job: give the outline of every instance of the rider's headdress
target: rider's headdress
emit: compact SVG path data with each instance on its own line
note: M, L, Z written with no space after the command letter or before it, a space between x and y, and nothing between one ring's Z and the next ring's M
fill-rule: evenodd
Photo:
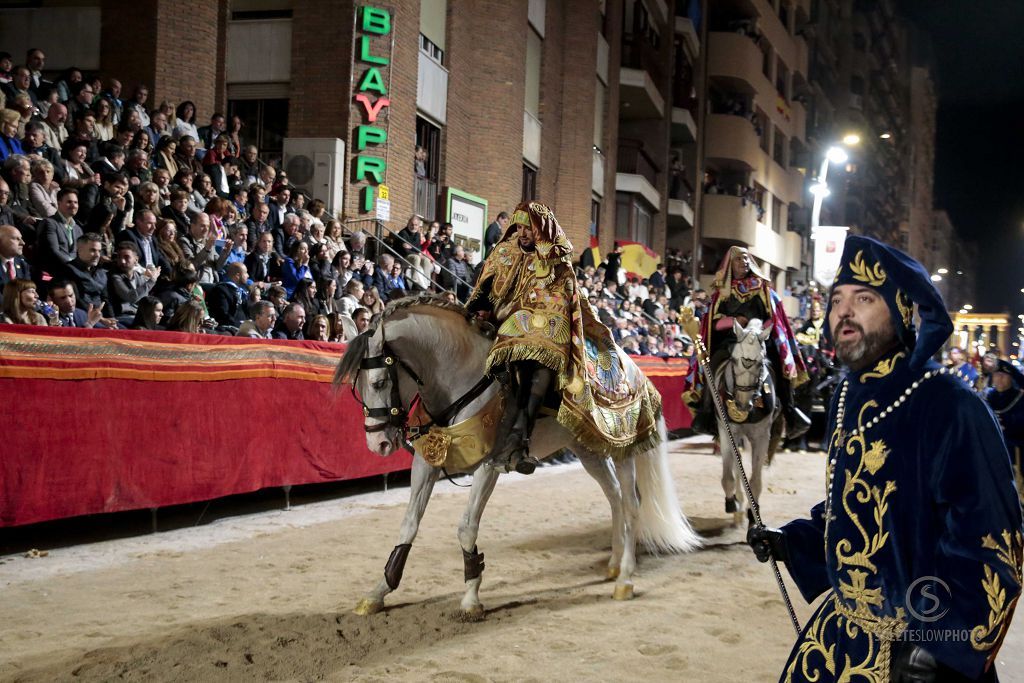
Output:
M512 214L509 228L506 232L505 239L518 230L517 225L533 225L537 239L536 244L537 253L546 258L573 256L573 248L550 208L540 202L522 202Z
M898 338L911 350L910 364L914 369L924 364L946 343L954 329L941 296L931 280L929 273L913 258L901 251L868 237L852 235L847 237L834 285L856 285L871 288L880 294L888 305ZM921 328L915 330L913 305L917 306ZM831 342L831 328L826 324L825 333ZM826 316L830 315L832 306L830 300Z

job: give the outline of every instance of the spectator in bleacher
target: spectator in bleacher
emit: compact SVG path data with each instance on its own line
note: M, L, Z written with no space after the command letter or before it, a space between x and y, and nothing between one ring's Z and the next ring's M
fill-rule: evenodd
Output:
M247 245L248 243L248 231L247 226L243 223L239 223L228 228L228 235L232 238L233 245L229 250L228 256L225 262L225 268L232 263L244 263L248 255Z
M108 272L99 265L102 252L102 241L98 234L86 233L79 236L75 242L76 251L74 258L66 263L60 264L52 274L57 278L69 280L75 285L78 296L78 307L88 311L89 306L103 310L104 315L110 315L111 310L107 302Z
M139 254L139 262L143 268L158 267L169 275L173 264L168 259L164 249L155 235L157 228L157 221L156 214L148 208L137 208L134 213L134 223L132 228L124 230L114 236L117 243L129 241L135 245Z
M161 288L157 294L164 306L165 317L170 318L181 304L191 300L202 300L205 307L205 298L201 287L198 282L199 278L195 267L187 260L183 260L176 266L171 274L171 281L169 286Z
M11 82L13 75L13 56L8 52L4 51L0 51L0 86ZM2 90L0 90L0 95L2 95Z
M132 241L125 241L118 244L108 278L109 300L113 314L120 319L128 315L128 320L120 320L127 325L133 319L137 310L137 303L141 298L150 294L161 273L161 269L157 266L144 267L140 265L138 248Z
M325 342L330 341L331 326L328 317L322 314L319 314L312 317L306 327L305 334L305 339L315 341L321 341Z
M300 340L305 339L303 329L305 326L306 316L304 308L299 303L290 303L284 307L273 334L274 339L283 339Z
M159 206L162 207L170 203L170 183L171 175L167 169L161 168L155 168L153 172L153 183L157 187L159 194Z
M208 147L207 151L202 160L202 164L205 170L211 166L221 164L229 155L229 151L230 141L227 135L222 134L216 136L212 143Z
M143 128L144 132L149 135L151 142L155 145L165 137L172 137L168 128L167 116L159 110L155 110L151 115L149 125Z
M346 251L346 247L343 235L343 224L338 219L331 219L325 224L324 237L324 242L325 248L328 254L328 259L333 261L338 252Z
M148 136L141 135L137 136L135 131L130 128L127 122L123 121L116 127L114 136L112 140L127 150L138 149L145 151L150 158L152 157L153 147Z
M209 125L199 128L197 139L199 142L208 152L213 150L216 138L226 131L226 121L225 117L222 113L216 112L211 116Z
M36 310L39 300L36 284L32 280L16 279L6 283L3 288L2 305L2 311L0 317L0 323L45 326L49 324L47 319Z
M0 109L0 162L14 155L21 155L24 153L18 133L18 126L20 118L19 113L11 109Z
M277 171L273 166L265 165L259 170L259 177L256 182L259 185L264 188L267 194L271 194L271 192L275 187Z
M326 279L337 280L338 273L327 257L328 253L324 244L312 244L310 247L310 270L314 280L318 282L322 279Z
M71 99L67 100L66 103L69 118L73 119L81 116L84 112L92 110L94 93L92 87L89 83L80 81L70 86Z
M339 310L344 315L350 316L354 310L362 305L361 299L364 293L364 286L361 280L353 278L345 285L345 293L339 301Z
M100 156L91 166L94 170L102 176L108 173L118 173L123 169L125 161L125 150L120 145L108 141L100 144L99 149Z
M55 324L62 327L89 328L99 327L104 328L117 328L117 321L113 319L104 319L102 312L98 307L90 306L85 310L77 307L77 299L75 289L72 283L65 280L52 282L49 291L49 296L56 310L56 319Z
M405 227L399 232L394 246L410 265L409 274L412 282L417 288L425 290L429 288L430 280L430 275L433 271L433 265L428 257L423 252L424 242L422 232L422 219L415 215L410 217Z
M92 107L95 115L95 129L97 137L100 141L109 141L113 139L115 135L114 115L113 106L109 100L102 97L95 101Z
M168 272L186 259L184 254L177 242L177 237L178 233L174 222L167 219L157 220L157 228L155 234L155 241L166 263Z
M122 115L125 120L130 116L130 112L135 112L138 116L140 126L145 127L150 124L150 120L146 104L149 94L149 90L147 86L143 84L138 84L135 88L133 95L130 101L125 102Z
M230 156L223 159L222 163L210 165L205 167L206 172L209 176L214 190L218 196L227 201L231 200L231 187L240 183L237 174L237 157Z
M262 300L251 304L249 308L252 318L243 322L235 336L252 338L273 339L273 329L278 318L277 310L271 301Z
M273 228L279 228L284 222L285 217L288 213L288 205L291 200L291 190L286 186L282 186L275 191L271 191L271 195L268 204L270 211L268 220Z
M267 290L266 299L274 303L279 315L281 314L288 303L287 298L287 293L280 283L274 283Z
M309 266L309 246L300 240L295 240L281 266L281 283L290 299L293 295L296 288L301 280L312 280L312 275Z
M176 111L176 122L173 136L179 139L185 136L189 136L194 141L199 139L198 130L195 125L196 113L196 109L194 103L189 100L185 100L178 105Z
M29 195L33 214L41 218L48 218L57 212L58 204L57 193L60 185L53 181L54 166L46 159L38 159L31 163L32 182L29 187Z
M129 179L130 184L134 189L146 182L151 182L152 177L152 173L149 167L149 155L145 150L135 149L130 149L126 157L125 172Z
M224 222L225 212L225 202L219 197L213 197L207 203L204 211L210 218L211 233L217 239L223 239L225 235L225 226Z
M101 97L109 102L112 107L112 122L115 126L120 122L123 112L123 101L120 99L122 86L119 80L111 78L107 83L107 88L102 92Z
M159 141L155 149L153 157L153 162L156 169L166 169L172 178L178 171L178 165L174 157L177 146L177 142L172 137L165 137Z
M320 313L319 306L317 299L317 287L315 282L311 279L302 279L297 284L291 298L292 302L300 304L305 311L307 320Z
M69 126L70 132L65 144L74 139L86 144L87 148L85 160L91 162L98 158L98 143L96 142L95 127L95 116L91 110L86 110L76 113L73 117L69 116Z
M41 92L42 90L52 88L54 84L50 81L45 79L42 72L45 67L45 54L40 48L31 48L26 51L25 67L29 74L29 80L26 87L34 92Z
M14 70L11 82L1 86L8 102L12 102L18 94L25 94L29 96L34 108L37 104L37 95L30 89L31 83L31 72L26 66L18 66Z
M247 186L259 179L261 170L266 164L258 158L258 148L254 145L248 145L243 148L239 161L239 171L242 180Z
M100 180L99 176L86 161L90 146L88 141L76 137L72 137L64 142L62 149L62 160L58 168L55 168L55 175L59 180L62 186L80 189L84 189L88 186L98 187Z
M328 315L339 312L339 304L337 294L337 280L333 278L319 278L316 280L317 284L316 296L318 313Z
M428 248L429 252L437 263L444 264L450 259L453 253L454 245L449 234L446 229L442 229L436 236ZM446 223L445 228L451 225Z
M33 120L26 125L24 136L21 142L23 153L31 158L38 157L47 161L54 165L60 163L60 151L48 145L46 135L45 125L42 121Z
M67 108L62 104L57 103L51 106L42 122L45 128L46 142L49 147L59 150L70 134L65 126L67 119Z
M371 313L367 308L359 307L352 314L352 319L356 325L357 334L360 334L368 329L371 319Z
M390 270L385 277L385 285L388 293L396 290L405 291L409 288L402 274L402 264L399 262L394 262L391 266Z
M350 268L351 262L351 254L347 251L342 250L336 253L332 262L332 266L337 274L336 279L338 283L338 294L336 298L340 298L344 290L345 285L352 279L353 273Z
M281 273L282 259L274 250L274 243L272 233L264 232L258 237L254 249L247 257L245 262L251 278L255 283L265 286L272 282L281 282Z
M59 272L62 265L71 262L77 255L77 241L83 234L82 228L75 219L79 209L79 201L78 192L71 188L64 188L58 192L58 208L54 215L45 219L40 225L34 258L36 263L45 271L53 275Z
M151 211L156 215L162 215L163 206L160 200L160 189L155 182L149 181L141 184L137 190L137 200L135 203L135 209L136 213L143 209Z
M250 249L254 245L257 239L265 233L271 234L272 241L273 239L272 227L268 222L269 208L266 204L258 203L253 206L251 214L245 222L248 228L249 235Z
M301 237L298 233L299 223L299 217L292 213L287 213L284 217L280 226L273 229L272 232L275 242L275 250L281 254L290 254L295 244L301 241Z
M232 186L231 192L230 201L240 221L247 221L249 216L248 201L248 190L242 183L237 183Z
M236 262L227 265L225 273L225 278L209 291L207 302L210 314L222 327L231 328L232 335L249 316L248 305L255 295L251 294L247 283L249 278L245 264Z
M29 183L31 179L29 158L19 155L15 155L4 161L0 175L6 183L8 192L6 199L6 205L13 219L12 224L19 228L27 241L34 243L38 232L37 219L32 213L29 195Z
M19 230L13 225L0 222L0 285L18 279L32 280L31 266L23 256L25 242ZM0 193L5 190L0 186Z
M116 212L108 206L100 203L90 211L83 227L83 232L93 232L101 237L101 256L100 265L105 267L112 262L114 254L114 240L115 234L111 227Z
M217 272L223 267L233 243L230 238L225 238L225 246L219 254L216 247L216 237L211 233L210 218L207 213L199 213L192 217L188 232L179 234L177 241L186 259L193 264L198 275L200 283L211 284L217 282Z
M113 172L104 174L94 210L98 207L102 206L112 211L114 215L111 221L110 228L114 234L130 226L129 222L134 215L134 197L128 192L129 184L127 177L122 172Z
M137 310L134 318L129 327L134 330L143 330L156 331L161 329L160 324L163 318L164 310L164 306L162 302L154 296L144 296L137 303Z
M378 315L382 313L385 305L379 290L375 287L363 288L365 289L359 301L361 307L366 308L373 315ZM402 292L395 290L396 297L400 296Z
M195 212L204 211L208 202L212 199L217 196L212 184L209 174L202 173L196 176L193 182L194 187L189 206L190 210Z
M450 273L442 273L446 277L442 279L447 289L454 291L459 301L465 303L472 289L472 269L468 262L463 245L456 245L450 259L444 265Z
M192 334L200 334L205 332L204 324L205 318L204 312L201 304L194 300L189 300L184 302L177 307L167 326L167 331L174 331Z
M191 224L191 219L188 213L188 205L189 195L184 189L176 189L171 192L169 204L161 209L160 215L164 218L172 220L179 234L183 234L188 231Z

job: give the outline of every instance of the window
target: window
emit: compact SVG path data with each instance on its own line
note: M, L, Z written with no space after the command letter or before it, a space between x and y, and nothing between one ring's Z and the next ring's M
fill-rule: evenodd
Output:
M615 237L616 241L628 241L637 242L649 246L652 238L653 230L653 211L645 201L632 193L618 192L616 196L616 214Z
M437 62L443 64L446 46L445 39L447 8L447 0L422 0L420 4L419 17L420 49Z
M774 232L781 234L783 230L782 210L783 204L779 199L773 196L771 200L772 202L772 213L771 218L772 222L771 226Z
M789 88L788 90L789 72L780 58L777 63L776 76L775 83L777 92L784 100L789 101Z
M441 132L439 128L421 117L416 117L416 154L413 165L414 175L414 212L426 220L434 220L437 216L437 206Z
M524 163L522 167L522 194L521 201L525 202L536 200L536 191L537 171L528 165Z
M775 162L784 168L786 167L785 158L786 138L779 128L775 127L774 130L774 135L772 156Z
M763 59L762 60L762 68L763 74L766 78L771 79L772 75L771 71L772 67L772 54L770 49L768 46L766 41L762 40L759 45L762 52Z
M771 128L767 115L760 109L758 109L755 116L754 121L755 131L759 138L759 146L765 153L769 153L769 132Z
M423 34L420 34L420 50L423 52L433 60L440 64L444 65L444 51Z
M780 2L778 9L778 16L783 26L788 33L790 30L790 20L789 22L790 9L786 2Z
M540 119L539 110L541 72L542 50L543 42L540 36L531 28L528 32L526 44L526 69L525 100L524 109L535 118Z
M635 236L634 241L644 245L650 245L651 241L652 225L652 214L646 207L637 202L634 205L634 213L636 220Z
M593 145L599 150L603 150L604 146L604 127L606 115L607 92L608 90L607 86L599 79L596 79L595 98L595 105L594 132Z
M228 101L228 117L238 115L243 122L242 137L242 145L255 144L259 150L260 157L268 162L275 158L281 159L283 152L283 141L287 130L289 105L289 99L236 99Z
M592 198L591 207L591 213L590 234L593 243L599 239L600 226L600 219L601 205L600 200L596 198Z

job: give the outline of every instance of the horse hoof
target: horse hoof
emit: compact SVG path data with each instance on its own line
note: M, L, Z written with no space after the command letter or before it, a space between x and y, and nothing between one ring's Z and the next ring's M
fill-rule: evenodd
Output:
M616 567L608 566L606 572L606 580L615 580L619 577L620 573L619 567L615 566Z
M612 599L622 601L634 599L634 588L632 583L625 583L623 584L617 584L614 589Z
M486 615L482 605L478 604L468 608L462 608L459 613L459 620L467 622L475 622L482 621Z
M733 512L733 526L736 527L740 526L740 525L743 520L744 516L744 512L738 510Z
M729 497L725 499L725 513L735 513L737 510L737 502L735 497Z
M369 598L363 598L353 610L354 614L361 616L367 616L381 612L383 610L384 606L383 602L373 600Z

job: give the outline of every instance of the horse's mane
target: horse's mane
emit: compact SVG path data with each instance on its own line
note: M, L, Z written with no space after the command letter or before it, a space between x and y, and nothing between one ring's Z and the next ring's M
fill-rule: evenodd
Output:
M375 334L378 327L394 315L400 312L419 306L424 306L454 312L464 317L467 313L464 305L457 303L453 303L441 296L430 293L421 293L414 295L406 296L392 301L387 304L382 312L376 319L373 326L349 342L346 350L338 364L334 377L334 386L351 382L358 371L361 360L365 357L369 344L370 338Z

